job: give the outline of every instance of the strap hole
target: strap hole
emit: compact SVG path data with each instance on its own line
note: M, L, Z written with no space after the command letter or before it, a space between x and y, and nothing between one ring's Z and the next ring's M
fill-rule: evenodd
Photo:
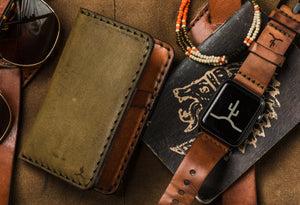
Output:
M188 180L184 180L184 184L187 185L191 184L190 183L190 181Z
M197 172L193 169L190 170L190 175L194 176L196 173Z
M180 195L184 195L186 193L182 190L178 190L178 194Z

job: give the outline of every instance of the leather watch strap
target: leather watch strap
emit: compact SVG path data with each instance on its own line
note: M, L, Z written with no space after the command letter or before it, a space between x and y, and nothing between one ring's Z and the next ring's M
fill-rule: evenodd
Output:
M11 108L12 116L12 126L9 133L0 144L0 201L0 205L7 205L8 203L11 180L13 165L15 149L17 133L18 133L19 111L20 100L21 82L21 74L18 68L12 69L0 69L0 89L3 95L6 99L8 103Z
M211 18L213 22L217 21L224 23L241 5L241 0L227 1L214 0L210 0L209 5L207 4L203 7L196 17L191 21L188 27L189 33L190 38L194 45L198 46L218 28L222 24L216 24L211 22ZM229 205L240 204L239 202L246 200L248 204L257 204L256 190L255 173L255 167L253 166L241 177L239 178L237 182L230 186L231 187L222 194L222 205ZM227 12L219 12L224 9ZM231 2L233 5L232 7Z
M220 142L213 137L201 131L198 136L182 162L176 172L162 197L159 202L160 205L169 204L191 204L198 192L198 191L208 174L218 161L226 154L229 149L229 147Z
M248 56L240 69L234 79L248 88L260 96L262 95L273 75L277 67L281 67L285 61L284 55L290 45L295 37L300 31L300 15L293 14L290 9L286 6L282 4L281 10L277 11L272 11L269 17L271 19L257 40L257 41L252 44L250 48L250 52Z
M250 53L240 69L234 79L257 94L262 95L275 71L277 67L282 65L284 60L283 56L296 35L299 31L298 28L300 28L299 15L293 14L289 8L283 5L280 11L273 11L270 16L271 20L263 31L257 41L250 49ZM198 191L209 172L218 161L223 157L226 152L221 153L218 149L220 144L209 143L216 140L203 132L200 133L182 162L172 179L160 201L159 204L191 204ZM191 169L200 175L189 176L188 174ZM192 188L190 188L183 183L187 179ZM204 142L204 136L207 136L208 141ZM210 164L205 160L211 160ZM224 201L230 198L225 197ZM222 147L226 147L226 145L222 145Z

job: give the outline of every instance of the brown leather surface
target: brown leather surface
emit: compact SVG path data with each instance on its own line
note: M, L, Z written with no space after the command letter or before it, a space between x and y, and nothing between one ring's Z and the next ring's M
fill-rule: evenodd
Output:
M159 202L159 205L180 204L191 204L197 194L199 189L207 176L212 169L219 160L226 154L229 149L230 148L209 135L201 131L198 136L175 173L166 190Z
M10 0L2 0L0 4L0 17L2 15L5 9L7 4L8 4Z
M241 0L228 1L226 0L209 0L207 4L201 9L193 20L189 24L187 30L188 28L190 38L194 45L199 45L210 35L222 24L238 9L240 8L241 4Z
M173 50L169 45L156 39L155 44L150 59L138 85L137 90L120 129L112 147L111 150L97 184L95 190L106 194L110 194L116 191L131 157L134 149L138 141L150 111L158 94L169 69L174 55Z
M206 4L198 14L190 23L187 29L189 30L189 34L190 38L194 45L199 45L217 29L221 24L214 24L210 23L209 16L210 18L210 11L208 7L208 4Z
M288 28L290 24L294 28L300 27L300 22L294 19L299 19L299 15L292 14L291 10L289 10L284 4L283 7L291 16L287 14L278 11L274 11L271 13L271 17L276 17L271 19L268 24L262 32L256 42L259 46L255 45L249 49L251 52L248 56L244 62L238 73L234 79L247 87L257 94L261 96L269 83L278 65L282 65L284 60L283 56L295 37L296 33ZM284 26L285 22L289 25Z
M92 191L82 191L17 159L13 177L11 204L18 205L51 205L56 204L63 205L67 204L82 205L104 205L108 204L117 205L156 204L173 175L142 142L133 156L123 183L118 192L113 195L105 195ZM70 1L66 0L54 1L45 1L50 4L59 16L62 24L62 34L57 48L51 58L46 61L42 69L26 88L23 93L22 108L22 117L18 143L18 151L28 136L28 132L43 100L64 44L72 26L77 13L80 7L85 7L98 12L106 16L111 17L147 32L153 36L171 44L175 51L175 67L185 56L177 45L174 30L177 12L180 2L168 1L151 1L147 0L135 1L92 0L84 2L79 0ZM300 200L299 171L300 163L298 159L300 154L300 126L298 126L259 161L256 167L256 176L259 204L263 205L276 204L298 204ZM265 0L258 3L268 15L276 6L278 1ZM192 1L190 17L195 17L207 1ZM290 0L289 5L293 6L296 0ZM194 200L193 205L200 203Z
M19 118L20 94L21 85L20 78L20 70L16 68L14 69L0 69L0 91L6 99L11 108L12 116L12 126L8 134L0 144L0 201L0 205L7 205L8 203L13 166L15 149L16 142L17 138Z
M233 184L222 194L222 205L242 205L240 204L249 205L256 205L257 203L256 187L255 178L255 166L253 166L245 173Z
M213 24L221 24L225 22L241 5L241 0L227 1L229 0L209 0L210 18L210 22Z
M22 67L21 71L22 73L22 87L25 87L32 79L38 71L42 66L43 65L36 65L38 66L28 67Z

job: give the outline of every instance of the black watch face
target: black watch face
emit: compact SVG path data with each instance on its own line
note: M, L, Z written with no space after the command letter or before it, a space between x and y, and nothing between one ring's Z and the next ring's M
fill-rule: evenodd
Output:
M262 98L251 92L237 83L233 81L226 81L223 85L219 90L201 119L200 124L202 128L229 145L235 147L240 145L245 139L249 134L252 128L254 123L262 112L264 107L264 102Z

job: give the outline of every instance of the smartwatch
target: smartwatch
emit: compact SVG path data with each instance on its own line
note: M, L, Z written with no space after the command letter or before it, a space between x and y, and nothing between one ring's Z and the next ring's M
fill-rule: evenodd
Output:
M203 130L231 147L237 147L241 145L249 135L255 122L262 118L265 103L262 97L259 96L252 92L242 85L233 80L230 80L222 84L215 96L206 110L203 115L200 121L200 125Z
M231 148L239 146L248 136L251 131L254 124L261 118L264 107L264 101L262 96L270 81L277 67L282 67L285 60L284 56L289 46L300 31L300 17L298 9L292 10L283 3L278 11L272 11L269 17L270 19L267 25L262 32L256 42L253 42L249 49L250 53L233 79L224 83L220 88L201 117L200 124L201 129L196 139L181 163L165 191L159 202L160 205L169 204L191 204L198 192L202 184L209 173L220 159L222 159ZM203 203L208 203L211 201L200 201Z

